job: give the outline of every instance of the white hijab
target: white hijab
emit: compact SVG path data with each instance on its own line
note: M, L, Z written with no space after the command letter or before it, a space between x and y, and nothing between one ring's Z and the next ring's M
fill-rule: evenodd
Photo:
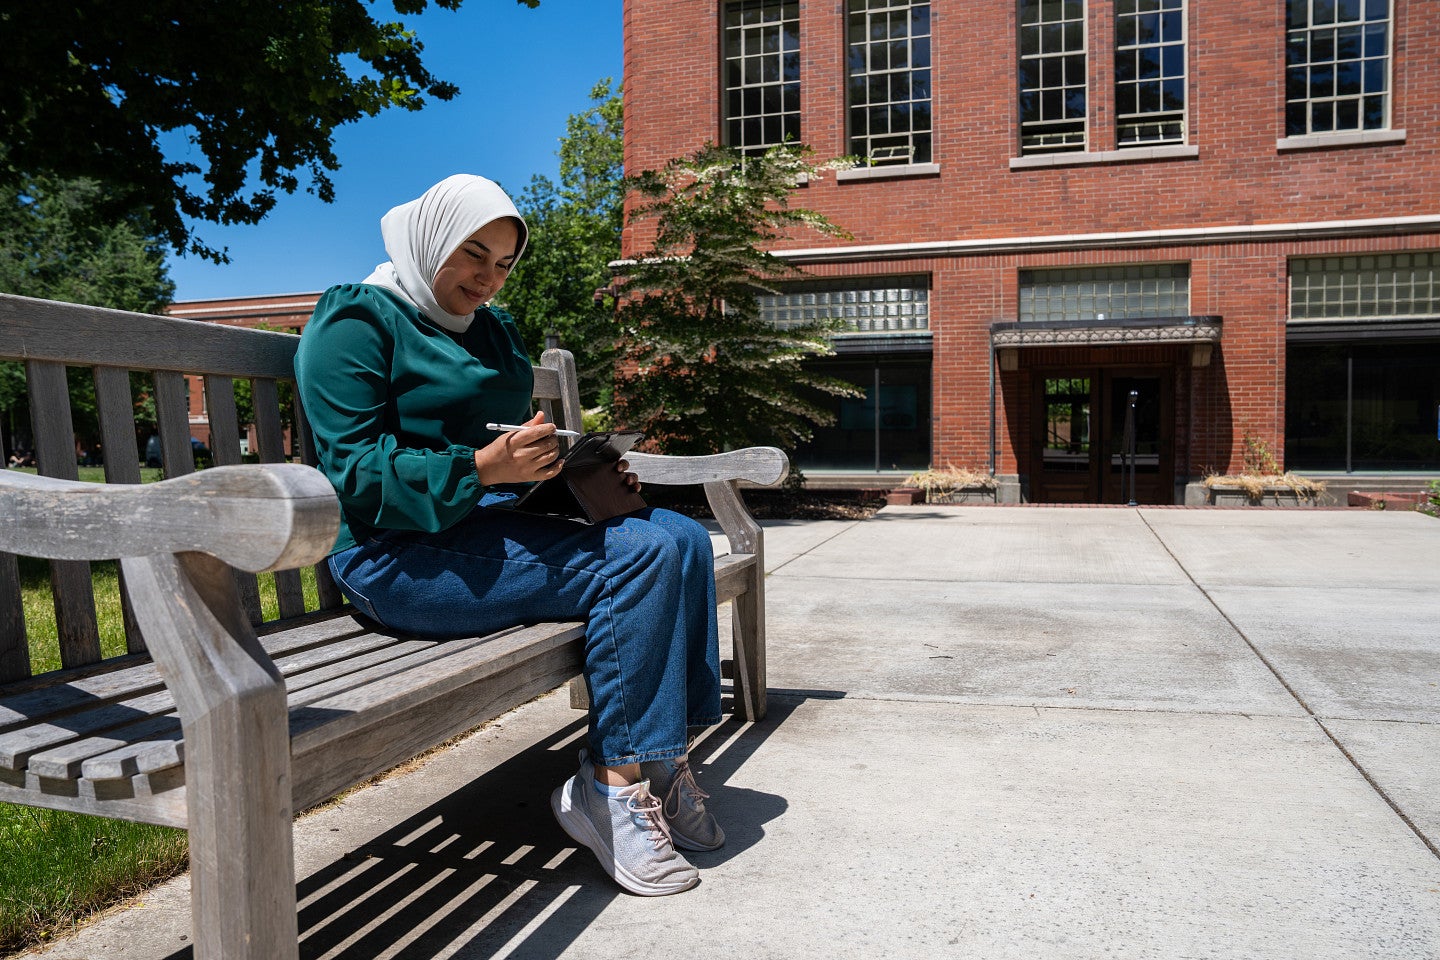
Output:
M417 199L392 208L381 220L382 235L389 261L379 265L362 283L385 287L417 307L424 316L448 330L464 333L475 315L454 315L443 310L435 300L432 283L443 262L472 234L494 220L509 216L517 222L519 237L515 253L517 262L527 243L528 229L514 204L496 183L480 176L457 174L442 180Z

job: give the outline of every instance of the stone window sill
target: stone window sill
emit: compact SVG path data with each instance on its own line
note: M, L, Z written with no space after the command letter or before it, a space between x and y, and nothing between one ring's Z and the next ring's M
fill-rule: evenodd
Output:
M1163 160L1192 159L1199 156L1198 146L1179 144L1106 151L1060 153L1010 158L1009 165L1012 170Z
M1369 146L1404 143L1406 139L1406 129L1393 130L1352 131L1337 133L1315 134L1282 138L1276 141L1277 152L1286 152L1317 149L1327 149L1343 147Z
M863 166L836 172L837 182L860 181L882 179L939 176L941 166L937 163L922 163L918 164L867 166Z

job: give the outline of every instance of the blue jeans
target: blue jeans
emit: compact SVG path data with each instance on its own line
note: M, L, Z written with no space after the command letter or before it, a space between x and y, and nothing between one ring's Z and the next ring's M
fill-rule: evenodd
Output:
M464 521L436 534L389 530L329 558L330 569L342 591L362 613L397 631L442 638L489 633L521 624L586 619L583 673L590 695L589 749L594 763L614 765L673 758L686 753L687 728L712 725L720 720L720 689L713 553L708 531L694 520L664 509L650 508L594 525L507 509L509 495L490 493Z

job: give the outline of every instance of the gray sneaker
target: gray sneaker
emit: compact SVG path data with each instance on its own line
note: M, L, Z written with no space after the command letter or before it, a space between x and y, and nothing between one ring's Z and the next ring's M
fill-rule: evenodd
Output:
M607 873L626 890L639 895L660 896L688 890L699 882L699 871L676 851L661 811L661 802L650 794L646 780L623 789L617 797L607 798L594 788L594 767L582 753L580 771L553 792L550 805L558 822L571 838L592 850Z
M723 845L726 836L712 815L705 809L704 800L710 796L698 787L687 756L670 761L654 761L641 763L641 775L648 779L654 792L662 798L662 813L669 828L674 845L682 849L696 851L712 851ZM669 763L674 765L672 773Z

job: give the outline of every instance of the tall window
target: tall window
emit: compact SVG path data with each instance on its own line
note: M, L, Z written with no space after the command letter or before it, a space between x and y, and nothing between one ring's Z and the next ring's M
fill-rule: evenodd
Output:
M746 153L761 153L773 146L800 139L800 72L798 0L733 0L724 7L724 78L726 143Z
M1189 315L1189 285L1190 269L1188 264L1144 264L1112 267L1023 270L1019 273L1019 320L1045 322L1117 319L1150 319Z
M849 0L848 39L849 134L851 152L879 164L929 163L931 159L931 82L930 3L907 0Z
M1117 0L1115 12L1116 25L1115 74L1117 140L1120 147L1185 142L1186 64L1184 0Z
M1385 129L1389 122L1390 0L1287 0L1286 134L1290 136L1335 132Z
M1085 150L1086 140L1086 75L1085 0L1019 0L1019 79L1022 154Z

